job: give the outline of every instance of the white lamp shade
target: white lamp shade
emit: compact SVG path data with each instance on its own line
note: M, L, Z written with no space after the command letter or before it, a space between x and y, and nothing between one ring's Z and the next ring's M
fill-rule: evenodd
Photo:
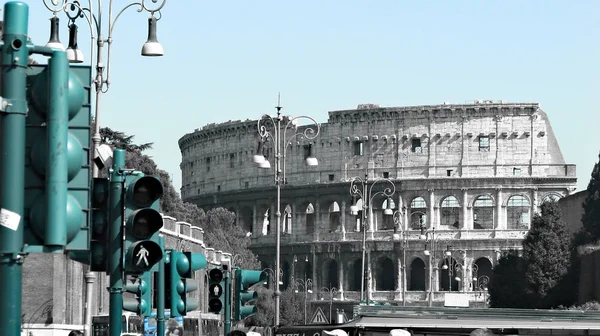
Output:
M357 215L358 213L358 207L356 205L352 205L351 207L350 205L350 214L353 215Z
M316 157L307 157L305 160L306 165L309 166L316 166L318 165L318 161Z
M83 63L84 61L84 57L83 53L80 49L76 48L78 49L67 48L66 53L67 59L68 59L70 63Z
M257 154L253 156L253 162L258 165L259 165L265 161L265 157L263 155Z
M431 255L430 254L430 251L428 250L424 250L424 254L427 256Z
M266 169L270 169L271 167L270 162L267 160L265 160L259 164L259 168Z

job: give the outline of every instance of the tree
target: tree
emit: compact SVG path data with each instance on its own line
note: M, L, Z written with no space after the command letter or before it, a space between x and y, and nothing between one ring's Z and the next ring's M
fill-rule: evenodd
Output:
M583 203L584 212L582 218L583 227L576 240L576 245L581 245L594 242L600 239L600 161L595 164L591 174L591 177L587 187L587 195Z
M135 135L127 135L124 133L119 131L115 131L108 127L100 128L101 143L110 145L111 147L116 148L123 149L129 152L133 152L137 151L142 152L149 149L152 149L154 143L149 143L137 144L133 142Z
M523 258L526 265L525 278L527 283L526 290L531 302L535 304L535 308L551 308L563 303L559 298L559 284L568 272L571 262L571 254L572 250L571 237L564 222L561 218L560 208L556 202L546 202L541 205L541 214L535 214L532 223L531 228L523 242Z
M525 280L525 261L519 256L517 251L512 250L500 258L494 268L488 287L490 306L494 308L527 308L528 301L525 289L526 284Z
M280 298L280 325L293 325L304 324L304 295L300 293L296 293L291 285L286 290L282 291ZM275 313L274 307L275 305L274 294L272 289L262 287L257 289L258 299L256 304L258 313L248 318L246 322L247 326L260 326L264 327L269 326L273 326Z

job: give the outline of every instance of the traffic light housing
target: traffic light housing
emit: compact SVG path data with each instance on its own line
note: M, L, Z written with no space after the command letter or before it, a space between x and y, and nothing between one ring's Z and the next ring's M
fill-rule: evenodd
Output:
M253 270L236 269L236 275L235 279L236 283L235 308L235 320L239 321L244 319L257 313L257 309L255 305L251 304L258 298L257 292L248 290L251 287L258 284L265 284L268 280L268 272Z
M108 271L109 239L108 207L109 195L109 180L105 178L94 178L92 188L91 211L90 229L91 233L90 252L90 270L97 272L104 272Z
M55 51L47 65L30 65L27 69L27 94L28 114L26 120L25 161L24 234L24 252L57 252L62 254L64 250L73 254L75 260L89 263L90 236L89 231L90 174L90 102L91 66L70 66L64 52Z
M218 314L222 311L225 306L224 298L225 286L224 278L224 274L222 270L218 268L214 268L209 271L209 303L208 301L209 312Z
M125 219L124 268L125 272L131 274L140 274L152 270L155 264L162 259L163 255L162 249L158 243L159 230L163 227L163 218L159 211L160 199L163 193L163 189L159 179L153 176L146 176L142 173L136 172L135 174L127 175L125 180L126 186L124 191L125 201Z
M123 309L129 311L133 312L140 316L146 317L150 317L152 313L152 293L151 272L145 272L138 276L134 276L132 279L133 281L124 285L124 291L135 294L135 298L129 298L123 297Z
M187 281L193 278L193 272L206 267L207 261L204 255L199 253L171 251L169 259L169 268L167 272L169 278L167 282L169 285L169 298L168 298L171 317L184 316L190 311L198 309L198 300L188 298L186 294L198 290L198 285L197 280Z

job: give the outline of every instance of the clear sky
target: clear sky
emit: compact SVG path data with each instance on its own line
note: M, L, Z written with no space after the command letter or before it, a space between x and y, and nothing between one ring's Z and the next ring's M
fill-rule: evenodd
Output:
M147 58L139 55L147 36L147 13L139 14L132 7L122 15L114 28L109 91L102 96L101 125L135 135L138 142L155 142L150 154L161 168L171 172L177 190L181 186L180 153L177 142L181 136L209 123L260 117L264 113L272 113L280 91L285 114L314 116L319 122L327 122L327 111L354 108L361 103L373 103L388 107L490 99L514 102L539 102L551 121L566 161L578 165L578 190L585 189L600 149L600 142L594 137L600 133L600 20L600 1L515 1L341 1L221 1L169 0L162 11L162 18L158 23L158 37L165 50L164 58ZM44 44L48 41L50 13L40 0L30 0L30 34L35 44ZM90 62L89 29L81 19L79 44ZM61 13L61 42L68 43L67 19ZM108 33L108 1L104 1L103 32ZM115 14L129 1L115 1Z

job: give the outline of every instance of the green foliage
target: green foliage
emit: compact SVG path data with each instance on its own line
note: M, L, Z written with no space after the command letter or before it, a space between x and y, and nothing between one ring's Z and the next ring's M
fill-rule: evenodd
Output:
M561 218L560 208L556 202L546 202L541 205L541 214L534 215L531 227L523 243L523 258L526 265L525 278L527 283L526 290L531 301L535 304L535 308L550 308L560 304L558 297L559 284L566 275L571 263L571 237L564 222Z
M525 280L525 261L519 256L517 251L512 250L501 257L493 270L492 276L488 285L490 307L497 308L528 308L529 301L525 290L526 283Z
M565 309L570 310L581 310L585 311L592 310L600 310L600 303L597 301L590 301L580 305L574 305L567 308Z
M280 298L281 311L280 316L280 325L295 325L304 324L304 293L295 293L291 286L282 292ZM262 287L257 289L258 294L257 307L258 313L248 318L246 322L247 326L272 326L274 322L275 312L275 301L272 289ZM307 312L307 320L311 317ZM309 313L311 307L306 307Z
M587 196L583 203L584 213L582 217L583 227L577 238L576 245L582 245L594 242L600 239L600 162L597 162L594 166L587 188Z
M127 135L124 133L119 131L115 131L108 127L100 128L101 143L110 145L111 147L116 148L123 149L129 152L137 151L142 152L149 149L152 149L153 143L135 144L133 141L135 137L134 135Z

